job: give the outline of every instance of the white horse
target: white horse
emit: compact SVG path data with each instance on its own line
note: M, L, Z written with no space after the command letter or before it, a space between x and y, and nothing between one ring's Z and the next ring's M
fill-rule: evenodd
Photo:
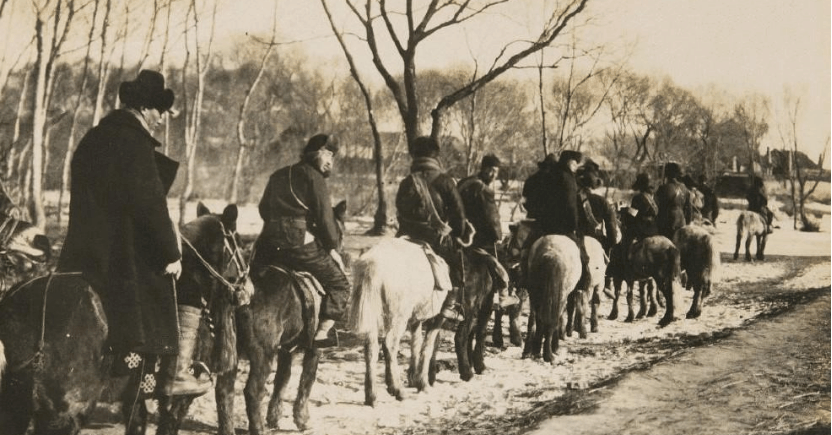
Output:
M358 259L354 268L354 290L352 294L350 317L350 326L353 331L365 336L365 405L374 406L376 398L373 383L379 347L378 339L382 336L386 364L385 377L388 392L399 400L404 400L397 359L400 340L406 329L411 333L411 353L409 373L410 386L420 391L426 390L435 378L435 353L436 341L444 319L437 315L448 292L435 289L432 269L421 246L403 239L391 238L382 240ZM426 332L424 339L421 331L424 323Z

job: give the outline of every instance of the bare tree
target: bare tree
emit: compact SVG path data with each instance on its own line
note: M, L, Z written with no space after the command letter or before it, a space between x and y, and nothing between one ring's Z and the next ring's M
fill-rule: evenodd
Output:
M767 122L767 118L769 113L769 101L764 96L757 94L753 94L748 96L741 102L735 106L735 118L740 125L742 129L744 140L748 155L749 171L755 173L759 163L760 154L759 151L761 140L768 131L769 127Z
M186 152L186 171L185 186L180 196L179 209L179 225L185 225L185 209L187 202L193 194L196 167L195 162L196 152L200 137L200 129L201 125L206 76L211 64L212 48L215 33L216 15L219 1L214 0L210 17L210 22L207 46L204 51L201 51L200 33L200 18L201 12L197 7L197 0L191 0L188 13L193 18L194 48L196 84L196 90L193 96L190 113L186 114L186 119L184 133ZM185 37L186 53L190 53L190 44L188 36L189 23L186 23L186 32ZM187 60L183 69L183 88L187 88Z
M801 167L799 156L800 146L797 129L800 107L800 98L794 98L787 93L784 99L787 113L784 127L778 124L778 133L788 159L787 176L790 182L790 194L793 206L793 221L794 229L802 229L806 231L817 231L817 224L810 221L806 213L805 206L807 200L814 192L820 181L820 177L814 177L814 182L811 184L806 169ZM830 144L830 137L828 136L818 160L818 166L822 169Z
M368 89L357 70L353 57L346 44L341 33L336 27L328 6L325 0L321 0L332 30L342 49L350 67L351 76L360 89L366 107L373 138L373 156L376 180L378 202L374 218L374 225L367 233L373 235L382 235L386 233L388 228L388 208L384 186L385 172L383 166L383 153L382 142L373 110L372 98Z
M240 106L236 129L238 145L236 160L229 189L228 201L235 204L238 200L238 191L246 152L246 148L253 146L245 137L245 131L246 111L251 100L252 94L260 82L263 76L270 57L277 43L278 0L274 0L274 4L272 34L262 58L256 75L246 91L243 101Z
M92 125L96 126L103 115L103 102L110 69L110 58L113 51L111 47L109 54L107 53L108 47L108 42L109 22L111 14L112 4L112 0L105 0L103 17L100 36L101 36L101 47L100 45L98 72L98 85L93 112Z
M403 122L409 145L420 133L420 108L417 101L417 70L415 61L418 47L424 41L441 30L462 24L500 5L509 4L509 0L458 1L454 0L431 0L423 7L415 7L412 1L407 1L404 11L390 11L385 0L365 0L363 9L359 9L351 0L348 5L363 27L374 65L392 94ZM542 30L535 40L522 42L515 41L504 46L483 75L442 97L432 110L431 137L440 137L444 111L476 91L516 65L530 55L550 45L561 33L569 22L583 11L589 0L572 0L553 12L548 18ZM389 66L390 61L383 60L379 47L380 36L376 34L375 23L378 18L382 21L389 40L395 48L404 70L400 80L393 75ZM402 30L395 27L394 20L398 14L406 18L406 28ZM378 13L373 7L378 4Z
M54 75L54 64L60 53L60 48L65 40L76 11L74 0L70 0L66 3L57 0L54 4L49 0L33 0L32 4L36 14L35 28L36 42L36 62L35 95L33 107L31 182L31 196L28 202L34 225L45 229L46 219L42 196L43 174L46 146L47 113L53 87Z

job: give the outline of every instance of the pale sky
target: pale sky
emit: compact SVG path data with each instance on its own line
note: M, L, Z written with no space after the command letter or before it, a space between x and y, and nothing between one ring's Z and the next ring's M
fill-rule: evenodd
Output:
M767 96L771 102L770 133L762 146L781 147L775 123L780 112L785 88L801 98L802 116L799 121L799 134L803 149L812 159L816 159L830 133L830 32L830 2L826 0L592 0L588 11L594 18L591 30L592 39L602 43L622 44L636 41L629 63L635 71L660 76L668 76L678 85L697 92L712 84L738 98L753 91ZM418 67L440 67L457 64L470 65L470 51L484 54L483 59L490 59L491 42L503 42L516 35L534 33L527 23L507 22L505 17L494 15L478 26L471 26L467 34L456 31L435 34L435 43L421 48ZM335 38L326 38L330 31L319 0L280 0L280 29L288 40L310 40L300 45L311 57L310 61L324 60L328 68L344 60ZM244 7L229 3L224 10L224 32L263 32L271 29L272 0L246 1ZM528 0L521 17L532 24L553 1ZM364 47L357 43L352 45L366 77L378 81ZM348 14L341 14L337 19L341 28L354 26ZM340 0L329 0L330 7L343 11Z
M628 64L636 71L660 77L667 76L678 85L695 92L714 86L737 98L752 92L766 95L771 102L770 131L762 146L781 147L776 124L782 110L782 97L786 87L802 99L798 134L804 151L815 160L830 133L830 63L830 0L590 0L585 16L593 17L592 24L583 30L593 42L610 46L622 53L625 46L633 46ZM294 45L309 56L309 62L343 75L349 74L342 53L331 32L319 0L221 0L216 42L226 50L231 50L232 35L248 33L268 34L271 30L274 1L279 1L279 29L284 39L306 41ZM497 10L482 19L468 21L466 33L455 27L436 34L420 47L417 68L439 68L458 65L471 66L471 52L485 64L506 41L533 35L556 0L518 0L511 10ZM11 27L3 26L6 50L17 46L11 39L32 37L31 20L5 16L3 20L13 19ZM380 79L371 64L366 48L353 36L349 41L364 77L380 85ZM346 10L343 0L327 0L335 12L338 26L356 31L355 21ZM31 9L22 2L12 1L15 10ZM393 7L403 4L403 0L387 1Z

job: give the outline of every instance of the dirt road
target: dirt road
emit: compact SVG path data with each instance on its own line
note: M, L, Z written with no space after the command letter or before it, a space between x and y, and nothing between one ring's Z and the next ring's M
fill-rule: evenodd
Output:
M560 405L566 415L551 418L540 425L532 434L654 434L659 433L698 434L830 433L830 296L828 287L805 295L811 302L801 304L789 312L776 317L761 320L747 329L737 331L730 337L708 346L687 350L645 370L627 374L620 381L584 394L574 394L562 400Z

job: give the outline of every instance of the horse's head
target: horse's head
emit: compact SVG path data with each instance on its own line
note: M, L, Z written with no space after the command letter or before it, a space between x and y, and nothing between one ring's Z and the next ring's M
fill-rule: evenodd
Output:
M51 256L51 245L49 240L39 228L27 222L0 213L0 292L5 286L4 279L8 277L18 278L24 275L29 274L39 265L45 265Z
M197 218L187 224L182 228L183 254L184 261L189 262L197 269L193 272L206 274L220 286L225 294L233 298L235 303L239 305L247 304L254 290L249 275L248 261L243 252L242 245L237 229L238 209L236 205L228 205L221 214L213 214L205 205L200 202L197 207Z
M535 222L533 219L526 219L509 225L510 234L503 243L505 249L507 261L518 261L520 258L522 249L523 249L532 233Z
M342 200L333 207L333 211L334 217L339 234L338 235L338 244L336 249L341 255L345 265L348 269L350 266L350 257L348 253L344 252L343 242L345 231L345 223L347 211L347 200Z

